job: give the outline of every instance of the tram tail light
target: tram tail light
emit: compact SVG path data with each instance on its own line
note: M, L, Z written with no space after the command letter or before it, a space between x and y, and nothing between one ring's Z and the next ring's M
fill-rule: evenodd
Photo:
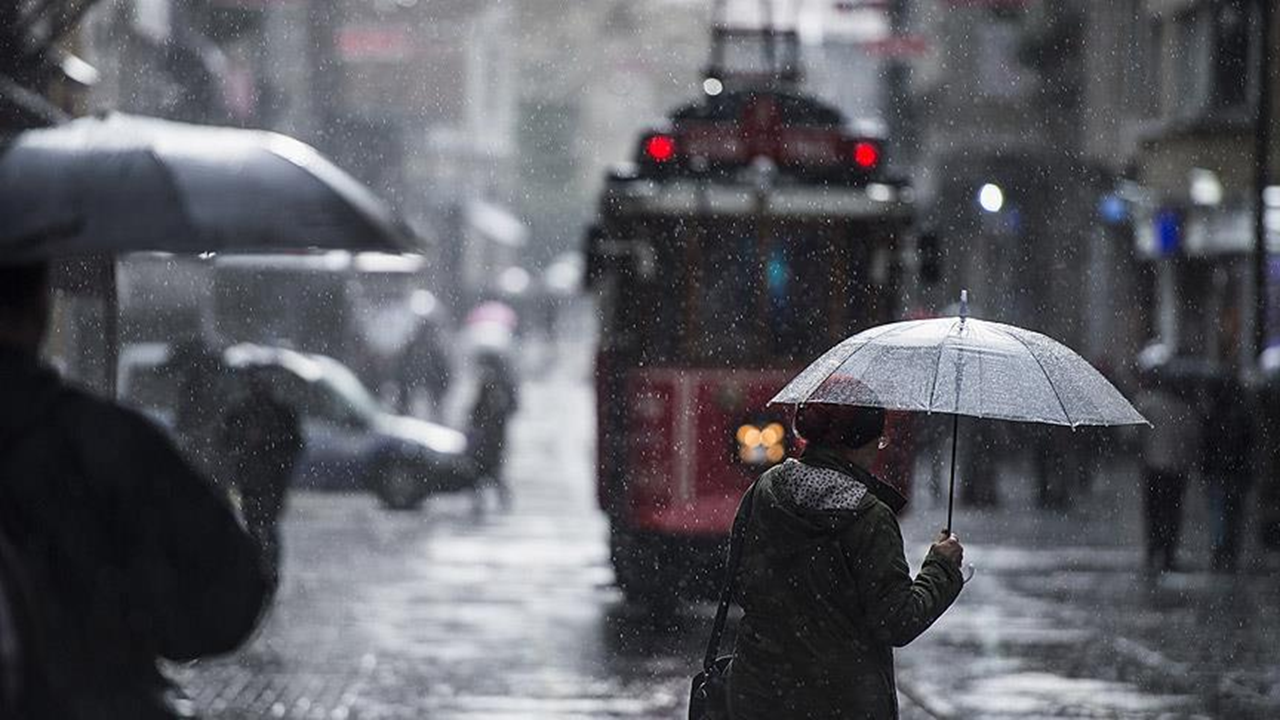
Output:
M763 425L747 423L740 426L735 433L738 459L745 464L754 465L772 465L782 461L786 455L786 429L780 422L774 422Z
M880 147L877 143L867 140L858 140L853 142L850 151L850 158L855 166L863 170L874 170L880 165L882 152Z
M647 159L656 163L666 163L675 159L677 151L677 143L672 135L661 133L648 136L643 142L643 151Z

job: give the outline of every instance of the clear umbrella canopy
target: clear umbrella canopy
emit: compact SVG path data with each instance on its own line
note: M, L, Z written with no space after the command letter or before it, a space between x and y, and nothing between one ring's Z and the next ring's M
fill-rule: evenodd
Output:
M877 406L891 409L1073 426L1138 424L1147 422L1108 380L1075 352L1042 334L1004 324L973 319L954 317L894 323L873 328L844 340L815 361L773 398L772 403L827 403Z

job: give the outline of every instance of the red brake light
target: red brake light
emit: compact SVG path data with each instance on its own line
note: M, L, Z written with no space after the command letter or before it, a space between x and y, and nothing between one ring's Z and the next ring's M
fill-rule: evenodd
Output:
M859 167L865 169L873 169L878 165L880 158L880 150L875 143L868 141L859 141L854 144L853 151L853 161Z
M676 144L672 136L659 134L651 136L645 141L644 148L645 154L652 160L659 163L663 163L671 160L675 157Z

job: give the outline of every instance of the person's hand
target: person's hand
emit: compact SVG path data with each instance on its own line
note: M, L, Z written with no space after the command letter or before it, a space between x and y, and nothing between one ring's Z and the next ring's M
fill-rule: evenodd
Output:
M957 568L961 567L963 560L963 548L956 535L951 534L944 530L940 532L931 549L954 563Z

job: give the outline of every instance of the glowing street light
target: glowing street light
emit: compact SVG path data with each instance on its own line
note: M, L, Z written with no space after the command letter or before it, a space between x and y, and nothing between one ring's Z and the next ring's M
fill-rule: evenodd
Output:
M1000 211L1004 204L1004 194L1001 188L997 185L988 183L981 186L978 195L978 201L983 210L989 213L996 213Z

